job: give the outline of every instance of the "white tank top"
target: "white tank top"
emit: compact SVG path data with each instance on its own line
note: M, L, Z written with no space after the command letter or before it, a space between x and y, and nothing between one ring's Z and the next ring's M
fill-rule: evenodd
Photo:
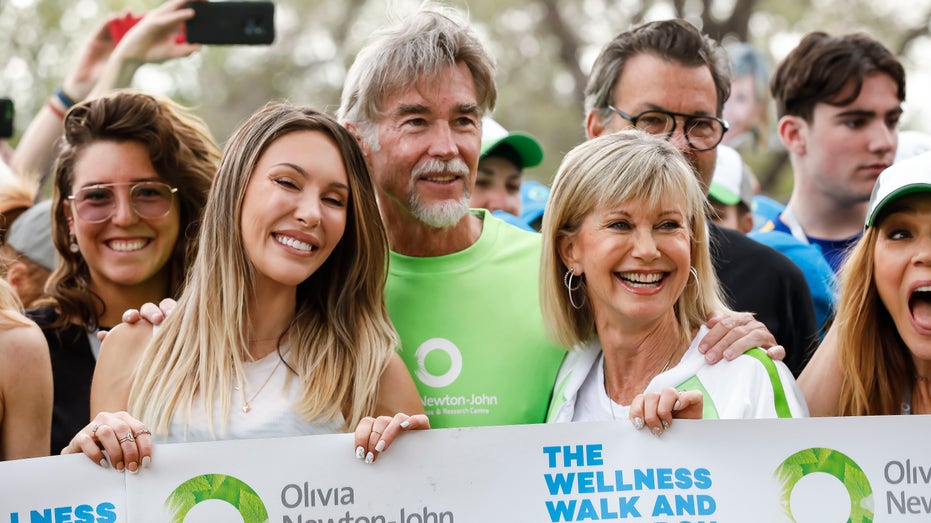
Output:
M243 408L243 393L233 389L227 425L223 428L219 397L214 403L214 434L210 434L202 397L195 398L189 423L183 413L177 412L173 418L167 438L156 438L156 442L168 443L239 439L267 438L306 435L329 434L343 432L343 418L322 422L306 421L293 410L301 395L300 382L281 360L277 352L273 352L259 360L243 364L245 376L245 395L249 408L247 413Z

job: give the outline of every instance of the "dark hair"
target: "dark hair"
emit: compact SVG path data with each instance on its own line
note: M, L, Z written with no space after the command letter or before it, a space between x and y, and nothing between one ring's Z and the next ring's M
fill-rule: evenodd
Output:
M777 116L791 115L799 116L810 122L816 104L824 102L833 105L842 105L850 103L858 97L865 77L875 73L888 74L898 86L897 97L901 102L905 97L905 71L901 64L890 51L879 42L864 33L858 33L841 36L831 36L823 32L814 32L805 36L799 44L779 65L771 81L771 91L777 106ZM851 81L855 87L848 97L838 98Z
M180 216L179 236L168 263L170 269L171 295L176 296L183 281L185 270L193 259L201 214L219 158L219 150L203 121L169 99L125 91L79 103L69 111L64 122L63 144L54 167L55 176L52 215L52 238L62 262L52 274L46 286L48 294L59 311L59 317L53 326L60 327L74 322L94 327L106 304L88 288L91 273L81 252L73 253L69 250L70 236L64 206L74 184L74 169L81 152L88 146L101 141L136 142L145 146L150 160L157 173L170 185L177 188Z
M714 40L700 32L695 26L684 20L674 19L647 23L618 35L605 46L594 63L585 92L585 102L586 114L598 109L605 120L614 114L606 107L617 103L612 94L627 61L636 55L646 53L690 67L705 66L709 68L715 85L717 97L717 116L721 115L724 104L730 94L730 67L725 52Z

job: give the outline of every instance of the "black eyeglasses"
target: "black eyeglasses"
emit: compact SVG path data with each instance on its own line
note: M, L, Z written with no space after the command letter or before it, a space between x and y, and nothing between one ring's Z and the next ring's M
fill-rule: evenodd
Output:
M679 113L660 110L648 110L632 116L608 104L609 109L631 123L633 127L654 135L665 135L666 139L670 138L675 131L678 117L684 118L684 134L689 147L700 152L713 149L722 141L724 134L728 129L728 125L725 120L710 116Z
M81 219L89 223L100 223L112 217L117 205L117 200L114 189L118 187L128 187L131 205L135 213L140 217L146 219L154 219L164 217L170 212L174 199L174 194L178 189L161 182L145 181L147 182L133 182L98 184L85 187L67 198L74 203L75 214Z

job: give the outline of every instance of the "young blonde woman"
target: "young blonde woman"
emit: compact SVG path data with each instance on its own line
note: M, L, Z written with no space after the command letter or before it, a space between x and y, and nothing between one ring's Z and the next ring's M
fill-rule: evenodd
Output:
M177 295L193 252L202 210L220 153L204 122L171 100L133 92L121 92L83 102L71 108L65 119L62 147L56 161L52 217L52 239L61 261L45 286L49 298L42 306L27 313L43 329L51 354L55 392L51 452L57 455L89 418L90 388L99 347L97 331L117 325L124 310Z
M332 433L356 427L356 456L372 462L400 430L428 427L414 384L396 352L397 336L387 316L383 298L388 247L370 178L356 140L330 117L307 108L273 104L257 112L229 140L204 213L199 252L174 312L156 330L146 322L115 328L105 339L93 384L91 406L97 417L74 438L66 452L83 452L105 467L104 448L116 469L136 470L150 460L152 441L172 442Z

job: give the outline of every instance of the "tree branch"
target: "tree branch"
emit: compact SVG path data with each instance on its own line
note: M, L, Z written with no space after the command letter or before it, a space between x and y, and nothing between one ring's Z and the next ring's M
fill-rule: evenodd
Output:
M544 22L556 37L559 43L559 58L572 77L575 83L574 91L576 102L580 107L584 105L584 89L587 81L587 77L582 70L579 61L579 45L577 36L565 21L558 7L558 0L542 0L541 2L544 7Z

